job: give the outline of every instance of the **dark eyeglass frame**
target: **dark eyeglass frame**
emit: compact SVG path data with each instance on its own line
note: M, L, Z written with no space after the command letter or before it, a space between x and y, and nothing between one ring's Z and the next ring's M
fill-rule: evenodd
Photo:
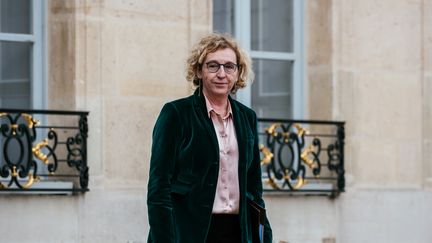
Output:
M221 66L225 67L224 68L225 73L230 74L232 74L236 72L240 67L238 64L233 63L229 62L230 63L221 64L217 62L213 61L210 61L206 63L205 64L207 68L210 73L217 73L220 69ZM217 69L213 69L216 67L210 67L208 66L212 64L217 65ZM230 69L230 67L234 67L234 69Z

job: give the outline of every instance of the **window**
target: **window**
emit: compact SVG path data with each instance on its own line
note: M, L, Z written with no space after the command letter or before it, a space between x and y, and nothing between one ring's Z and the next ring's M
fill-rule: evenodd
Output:
M304 105L303 54L303 26L304 4L303 0L274 0L270 2L262 0L250 0L238 1L228 0L222 1L213 1L213 25L215 32L230 33L239 40L244 49L250 53L253 63L256 76L253 84L245 89L238 92L237 99L254 109L257 113L258 117L267 118L301 119L304 115Z
M45 23L44 16L44 0L0 0L0 109L18 109L22 110L31 109L42 109L46 108L45 103L46 92L45 89L45 72L44 33L43 24ZM9 168L6 162L6 157L15 164L22 163L28 160L28 155L22 156L24 151L31 150L28 143L20 143L22 136L18 139L14 137L8 140L3 133L0 137L0 146L2 150L0 153L0 165L3 171ZM46 167L39 161L39 172L47 172ZM2 124L8 124L8 120L4 116L0 118ZM44 118L38 114L32 116L42 122ZM4 183L5 178L1 177L1 181ZM22 118L17 122L22 122Z
M45 108L45 103L46 92L44 87L45 63L43 43L44 37L43 27L44 19L44 1L40 0L0 0L0 108L35 109L41 109Z

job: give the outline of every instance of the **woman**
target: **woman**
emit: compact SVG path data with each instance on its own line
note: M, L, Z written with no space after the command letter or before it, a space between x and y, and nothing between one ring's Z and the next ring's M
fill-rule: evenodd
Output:
M245 87L247 79L253 75L249 59L234 40L228 36L219 34L210 34L202 39L192 51L187 62L187 80L192 82L196 88L192 96L167 103L162 109L154 128L147 201L150 229L148 241L165 243L172 242L198 243L209 242L252 242L250 218L247 208L248 198L264 207L262 188L256 114L250 109L230 97L240 88ZM272 232L267 218L264 229L264 242L272 242Z

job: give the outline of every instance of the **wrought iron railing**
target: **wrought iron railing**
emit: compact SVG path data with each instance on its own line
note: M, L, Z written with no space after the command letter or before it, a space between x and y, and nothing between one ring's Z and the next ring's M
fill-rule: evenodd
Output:
M0 109L0 191L21 192L71 193L88 191L89 169L87 163L87 146L88 126L87 122L88 112L41 110L30 110Z
M344 122L320 121L294 120L268 119L259 119L261 163L264 191L272 191L289 192L295 194L307 194L335 196L344 191L345 184L344 171Z

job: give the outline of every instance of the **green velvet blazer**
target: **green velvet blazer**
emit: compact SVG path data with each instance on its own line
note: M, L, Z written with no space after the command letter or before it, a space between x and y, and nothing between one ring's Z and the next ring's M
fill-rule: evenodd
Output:
M153 130L153 139L147 200L148 216L150 227L148 242L167 243L173 242L190 243L205 243L210 223L218 176L219 166L219 147L215 131L211 120L208 115L204 96L196 90L193 95L188 97L167 103L162 109ZM251 199L264 207L264 202L262 198L262 187L256 116L254 111L229 97L232 109L239 151L239 159L240 215L242 242L252 242L250 222L247 207L247 198ZM266 243L272 242L272 233L269 222L266 220L264 231L264 238Z

